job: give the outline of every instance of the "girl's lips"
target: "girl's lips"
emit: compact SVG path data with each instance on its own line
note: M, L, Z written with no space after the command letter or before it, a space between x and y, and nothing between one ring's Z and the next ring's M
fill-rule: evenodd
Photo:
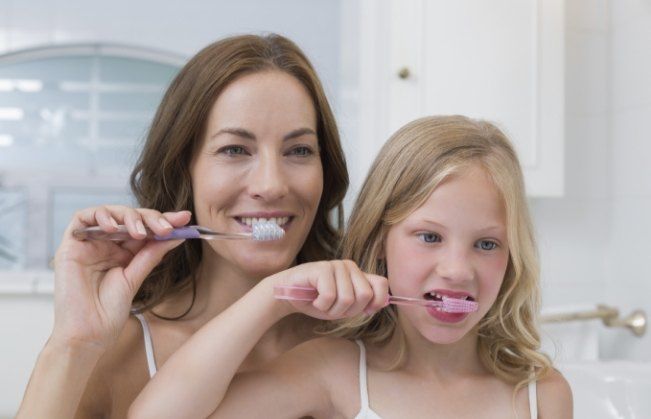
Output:
M429 315L442 322L447 323L458 323L464 320L470 313L454 313L446 312L436 307L427 307L426 309Z

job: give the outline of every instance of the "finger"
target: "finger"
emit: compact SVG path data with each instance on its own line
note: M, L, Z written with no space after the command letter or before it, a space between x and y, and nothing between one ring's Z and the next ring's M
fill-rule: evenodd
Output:
M175 227L180 227L185 225L190 222L192 215L191 211L183 210L184 211L171 212L167 212L163 213L163 217L170 223Z
M333 263L337 296L335 302L328 312L328 314L334 317L342 317L350 307L351 307L355 300L355 295L349 270L345 263L341 261L337 261Z
M185 240L171 240L167 241L150 241L135 255L129 264L124 270L124 275L130 289L132 298L133 297L146 277L160 262L165 254L182 243Z
M366 275L353 263L353 266L349 266L350 274L355 296L355 300L351 307L345 312L346 316L354 316L362 313L373 299L374 293L373 289Z
M370 274L365 274L369 283L373 290L373 297L364 310L365 313L370 315L380 310L386 306L389 296L388 279L382 276Z
M337 296L337 292L332 264L328 262L320 262L315 264L314 265L314 272L311 273L312 278L311 284L317 289L318 295L311 305L317 309L324 313L327 313L333 305Z
M147 234L147 232L142 216L139 212L132 208L127 208L124 213L123 222L132 238L141 240L145 238Z

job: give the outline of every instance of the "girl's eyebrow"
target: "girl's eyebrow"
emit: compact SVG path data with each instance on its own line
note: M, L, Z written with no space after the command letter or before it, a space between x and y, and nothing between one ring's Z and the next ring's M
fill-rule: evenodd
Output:
M490 225L486 227L479 230L478 231L478 232L483 234L492 233L501 233L505 231L505 227L500 225ZM446 230L445 226L433 220L425 218L421 220L427 223L431 224L439 228L439 229Z
M256 137L253 133L245 129L241 128L223 128L210 137L213 139L223 134L228 134L237 136L244 139L255 141ZM304 128L299 128L290 132L283 137L283 141L293 139L305 135L312 135L316 136L316 132L312 128L302 127Z

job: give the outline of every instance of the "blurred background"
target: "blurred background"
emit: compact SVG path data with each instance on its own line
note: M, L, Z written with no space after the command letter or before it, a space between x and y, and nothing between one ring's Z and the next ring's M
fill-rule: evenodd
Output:
M163 90L188 58L212 41L233 34L276 32L292 38L310 57L325 86L341 130L352 182L345 206L349 209L374 156L388 136L402 124L421 115L458 113L494 120L511 136L520 154L539 240L542 268L545 349L561 364L586 366L565 371L575 384L610 389L626 368L651 370L651 337L641 334L641 317L626 319L635 310L651 311L651 268L644 250L651 231L651 139L646 121L651 120L651 0L300 0L178 1L0 0L0 372L0 418L14 415L32 367L52 325L52 273L48 266L74 210L105 203L132 203L126 182ZM632 401L630 389L626 403L644 403L641 396ZM583 378L587 371L600 371L597 378ZM651 377L642 388L651 392ZM651 404L641 408L651 417Z

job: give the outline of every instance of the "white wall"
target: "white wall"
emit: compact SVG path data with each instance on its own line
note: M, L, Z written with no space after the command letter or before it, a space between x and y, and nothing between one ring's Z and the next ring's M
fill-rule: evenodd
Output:
M566 0L566 195L560 199L538 199L532 201L532 209L539 236L542 265L544 306L549 306L604 303L618 307L623 315L641 307L651 316L651 270L645 254L645 241L651 230L651 142L643 121L651 118L651 3L645 0ZM627 331L599 327L599 353L604 358L628 358L651 361L651 332L640 340Z

